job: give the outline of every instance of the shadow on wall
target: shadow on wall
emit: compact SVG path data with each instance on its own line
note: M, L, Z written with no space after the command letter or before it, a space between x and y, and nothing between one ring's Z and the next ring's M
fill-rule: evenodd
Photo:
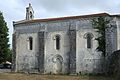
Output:
M109 75L118 75L119 74L120 75L120 50L116 50L118 51L113 52L109 58L109 64L110 62L108 69L109 67L108 71L109 69L108 74ZM118 77L120 78L120 76Z

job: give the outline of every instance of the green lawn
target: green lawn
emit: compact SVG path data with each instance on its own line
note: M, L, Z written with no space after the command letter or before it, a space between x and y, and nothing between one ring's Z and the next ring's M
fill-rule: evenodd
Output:
M60 75L44 75L32 74L28 74L14 73L0 73L0 80L116 80L111 77L95 76L74 76Z

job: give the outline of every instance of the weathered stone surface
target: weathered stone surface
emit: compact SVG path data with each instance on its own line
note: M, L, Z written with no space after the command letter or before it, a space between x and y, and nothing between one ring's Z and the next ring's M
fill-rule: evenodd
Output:
M43 43L45 42L44 39L45 41L44 37L45 33L44 32L40 32L38 33L39 41L39 52L37 57L38 59L38 64L37 62L39 70L40 73L44 73L44 48L45 44Z
M76 31L74 30L69 30L69 34L68 32L70 41L70 46L69 59L69 64L68 62L69 68L69 72L73 74L77 73L76 72Z
M73 19L66 20L41 22L27 23L14 25L14 30L15 32L13 36L13 49L14 53L13 58L14 67L12 68L17 71L21 71L25 72L26 71L30 72L35 71L40 73L51 74L65 74L69 73L72 74L79 73L77 74L86 73L96 73L94 74L100 73L104 73L106 68L107 58L103 57L101 52L97 51L96 49L99 45L98 46L98 41L94 39L100 36L92 26L91 19L92 21L92 16L91 18ZM111 55L112 53L120 48L120 35L119 37L120 31L120 24L119 19L114 19L110 17L113 21L109 24L107 29L106 32L106 50L107 56ZM92 44L91 48L87 48L87 40L85 37L87 33L88 33L92 34L92 38L91 43ZM27 38L31 36L33 39L33 50L28 50L28 43ZM56 41L55 36L57 35L61 36L60 37L60 48L58 51L56 48Z
M109 59L109 65L108 70L108 74L112 75L115 74L113 75L120 74L120 50L119 50L117 51L116 51L110 55L108 59Z
M12 44L13 49L12 60L12 71L16 71L16 34L14 32L13 36L12 40L13 38L13 46Z

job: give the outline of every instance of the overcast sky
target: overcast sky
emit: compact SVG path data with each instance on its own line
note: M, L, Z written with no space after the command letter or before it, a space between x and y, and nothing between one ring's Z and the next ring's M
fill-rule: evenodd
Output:
M83 15L95 13L100 13L105 12L111 14L120 14L120 0L0 0L0 11L2 11L5 19L7 23L9 30L10 44L12 44L12 36L13 30L12 21L16 21L20 20L25 19L25 8L29 5L27 4L31 3L35 13L35 18L44 18L57 17L68 16L79 15Z

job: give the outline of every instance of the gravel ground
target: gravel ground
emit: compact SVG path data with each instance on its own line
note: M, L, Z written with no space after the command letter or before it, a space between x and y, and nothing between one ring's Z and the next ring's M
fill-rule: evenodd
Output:
M110 77L98 76L76 76L62 75L46 75L32 74L28 74L14 73L0 73L0 80L120 80L120 79L114 79Z
M11 69L0 69L0 73L4 73L11 72Z

